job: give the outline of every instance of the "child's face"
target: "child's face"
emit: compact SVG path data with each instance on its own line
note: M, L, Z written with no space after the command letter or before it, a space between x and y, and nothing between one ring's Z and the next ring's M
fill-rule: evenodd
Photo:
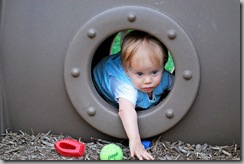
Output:
M149 95L151 95L152 91L158 86L160 82L162 77L163 67L163 62L159 65L155 65L151 59L150 60L150 55L151 51L148 49L139 49L134 55L133 59L132 57L131 67L127 69L126 70L127 75L128 75L137 89L148 94Z

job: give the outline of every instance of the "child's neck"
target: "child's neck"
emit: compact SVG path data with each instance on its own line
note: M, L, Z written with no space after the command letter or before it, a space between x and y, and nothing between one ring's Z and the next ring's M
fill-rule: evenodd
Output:
M148 93L147 94L150 100L152 99L152 92Z

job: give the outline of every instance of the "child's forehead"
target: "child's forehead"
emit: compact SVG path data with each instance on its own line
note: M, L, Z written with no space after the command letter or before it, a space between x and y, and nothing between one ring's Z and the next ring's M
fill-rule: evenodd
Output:
M131 57L132 62L138 62L148 64L148 62L151 62L155 64L155 62L157 63L161 63L163 58L163 55L160 50L153 48L149 46L141 46L141 47L136 50L138 51L135 51L132 58Z
M157 70L161 68L163 66L158 65L158 66L152 64L144 65L143 65L139 63L135 63L131 65L131 70L136 71L145 72L143 71L148 71Z
M161 66L163 64L164 56L162 49L159 45L151 43L152 42L146 41L145 40L142 42L135 42L132 44L130 44L126 45L125 51L122 51L122 63L123 61L125 65L124 66L128 68L132 67L132 62L134 66L136 63L140 63L140 65L144 65L145 66L150 64L151 65ZM126 60L123 60L124 59ZM149 62L151 63L148 63Z
M143 70L147 71L145 70L149 70L160 69L158 68L162 67L162 61L159 61L161 60L151 58L150 55L145 55L139 56L139 54L136 58L136 56L132 58L130 67L132 67L130 68L136 71Z

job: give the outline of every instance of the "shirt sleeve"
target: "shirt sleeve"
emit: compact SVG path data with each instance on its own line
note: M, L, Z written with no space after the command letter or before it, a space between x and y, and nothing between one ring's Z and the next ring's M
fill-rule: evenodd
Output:
M136 88L131 85L119 80L114 77L111 76L109 80L110 80L110 88L114 95L115 101L118 102L119 98L123 98L131 102L134 106L136 105L137 97L137 92Z

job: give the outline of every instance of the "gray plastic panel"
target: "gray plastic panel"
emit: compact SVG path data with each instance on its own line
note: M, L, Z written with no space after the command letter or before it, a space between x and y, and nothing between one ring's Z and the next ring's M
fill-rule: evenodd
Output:
M179 24L193 43L198 55L200 64L200 81L198 91L193 103L184 117L174 126L161 134L164 139L173 141L178 140L194 143L224 144L241 143L241 121L240 50L240 1L234 0L166 0L162 1L150 0L128 0L116 1L105 0L101 1L91 0L74 0L70 1L62 0L45 1L39 0L19 0L13 1L1 0L1 20L0 75L0 84L2 91L0 95L1 100L0 113L1 133L7 128L18 131L19 130L28 131L32 128L35 133L52 130L53 133L63 133L89 140L91 136L108 139L113 137L94 128L82 118L73 105L66 90L64 75L66 56L74 38L84 25L93 18L104 12L117 7L130 6L146 7L166 15ZM182 96L180 103L187 101L188 96ZM150 32L156 34L155 30ZM100 104L106 106L110 105Z

